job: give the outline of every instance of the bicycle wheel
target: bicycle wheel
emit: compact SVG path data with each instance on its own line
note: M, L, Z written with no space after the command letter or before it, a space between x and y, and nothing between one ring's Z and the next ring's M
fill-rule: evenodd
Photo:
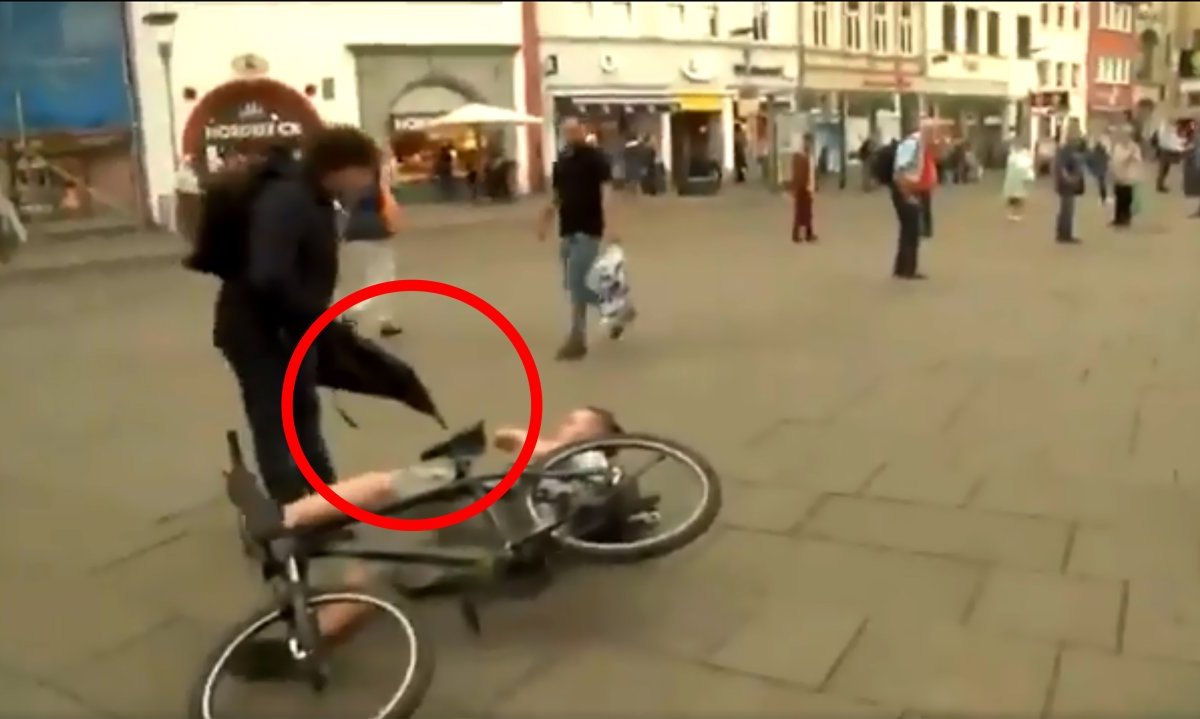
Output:
M192 719L212 719L275 716L297 719L302 716L352 718L342 710L317 705L339 681L363 680L362 674L352 671L340 672L330 666L329 686L319 693L301 682L279 678L275 681L251 682L245 685L265 693L275 690L274 707L253 710L239 709L220 710L218 696L223 679L237 681L231 670L238 652L275 627L283 629L289 647L295 647L285 614L278 605L271 605L231 629L204 663L204 672L189 696L188 716ZM313 611L327 605L348 604L366 605L378 619L353 635L379 636L379 619L387 618L409 646L407 659L402 667L395 667L396 652L390 650L381 656L382 661L371 661L371 668L389 674L383 684L396 687L385 691L382 699L360 713L369 719L407 719L418 709L432 681L435 663L431 642L426 639L400 600L358 588L314 589L307 602L308 610ZM299 698L290 709L280 706L279 695L283 689L288 689ZM330 660L348 650L342 641L329 652ZM362 687L355 687L353 694L357 698L364 696Z
M555 532L552 538L567 551L594 561L614 563L630 563L663 556L686 546L708 531L720 511L722 500L720 481L716 472L706 460L681 444L649 434L624 434L610 437L573 443L549 454L542 463L542 469L549 472L562 472L577 468L597 467L598 461L620 471L600 475L581 472L580 477L563 480L542 479L538 484L553 482L563 485L568 492L632 492L635 502L651 502L642 511L634 510L637 515L660 515L662 498L647 494L648 483L643 476L651 467L668 460L684 469L699 486L700 495L694 506L684 511L680 523L652 534L643 527L633 536L599 539L587 534L573 531L569 523ZM528 510L537 522L546 521L554 510L545 500L544 494L535 489L525 495ZM636 465L621 460L621 455L630 451L653 454L654 460ZM660 517L651 523L655 530L662 529L663 522Z

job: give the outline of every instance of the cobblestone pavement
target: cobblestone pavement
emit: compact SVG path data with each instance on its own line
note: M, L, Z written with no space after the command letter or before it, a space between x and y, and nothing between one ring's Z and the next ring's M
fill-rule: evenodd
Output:
M565 322L552 246L538 246L517 221L420 234L397 245L403 271L460 284L487 298L512 318L538 356L550 414L585 401L613 407L626 425L670 436L704 450L726 479L727 505L716 530L678 555L644 566L573 571L536 601L493 606L476 641L442 605L421 608L440 655L438 677L422 716L968 717L1200 716L1200 456L1192 445L1200 408L1196 223L1181 200L1155 197L1140 229L1114 235L1091 201L1082 210L1082 247L1055 246L1049 197L1037 198L1025 224L1006 223L997 197L983 188L951 188L938 197L938 235L923 251L928 283L899 284L887 279L893 233L886 197L852 194L819 200L820 245L786 243L787 206L781 198L746 191L711 200L640 201L625 213L627 245L642 319L621 343L598 342L586 363L562 367L549 359ZM261 600L262 590L238 553L220 494L221 432L240 418L231 383L207 339L211 283L169 267L140 267L0 286L4 413L0 463L0 716L181 716L187 687L219 632ZM422 370L452 421L523 422L528 404L517 360L486 322L447 300L403 297L396 303L408 329L396 346ZM427 422L393 407L351 399L357 432L330 421L332 441L345 472L399 464L440 435Z

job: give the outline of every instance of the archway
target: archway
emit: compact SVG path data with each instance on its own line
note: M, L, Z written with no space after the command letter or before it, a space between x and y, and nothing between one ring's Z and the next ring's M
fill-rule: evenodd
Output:
M304 136L323 125L322 118L306 97L280 82L265 77L232 81L219 86L205 94L192 110L184 127L181 145L182 152L194 158L199 172L215 171L221 158L231 151L246 153L258 151L271 144L299 144Z

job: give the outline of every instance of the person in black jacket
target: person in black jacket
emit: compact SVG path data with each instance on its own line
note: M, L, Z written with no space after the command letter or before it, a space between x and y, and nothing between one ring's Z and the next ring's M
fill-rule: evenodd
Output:
M281 390L286 367L297 342L332 301L338 273L338 203L347 208L376 186L378 151L370 138L353 127L329 127L315 132L298 163L277 152L266 159L271 176L254 198L249 213L245 266L223 282L216 300L213 337L236 377L253 440L257 464L266 489L277 502L290 502L308 493L308 484L292 460L282 431ZM294 421L302 450L317 474L329 482L336 476L321 432L315 368L315 351L309 351L297 377L294 400Z

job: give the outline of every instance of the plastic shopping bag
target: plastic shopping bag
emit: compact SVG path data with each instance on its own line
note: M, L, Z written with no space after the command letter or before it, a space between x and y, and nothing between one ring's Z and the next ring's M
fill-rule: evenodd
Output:
M587 287L599 297L599 311L602 323L608 324L619 321L629 306L629 284L625 269L625 254L619 246L608 245L593 264L586 278Z

